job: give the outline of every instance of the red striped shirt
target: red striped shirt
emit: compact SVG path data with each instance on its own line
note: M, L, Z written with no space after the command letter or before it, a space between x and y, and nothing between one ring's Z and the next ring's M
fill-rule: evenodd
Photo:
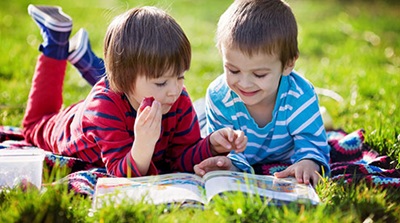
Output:
M55 124L49 135L53 152L58 150L61 155L77 157L85 161L98 164L106 167L108 173L122 177L128 176L128 170L132 177L141 176L131 155L130 151L135 138L133 129L137 113L131 106L125 95L113 92L109 88L107 79L103 78L94 87L86 99L65 109L54 118ZM200 129L195 111L191 100L185 88L168 113L163 115L161 135L156 145L147 175L174 172L193 172L194 165L211 156L209 145L209 137L202 139L200 135Z

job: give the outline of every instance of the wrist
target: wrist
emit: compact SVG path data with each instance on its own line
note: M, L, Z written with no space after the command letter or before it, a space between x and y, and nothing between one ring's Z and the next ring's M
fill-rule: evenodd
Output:
M210 151L213 157L214 156L215 156L219 154L214 148L214 147L210 142L210 145L209 149L210 147Z
M206 138L209 150L212 156L214 156L218 155L218 153L215 149L211 139L211 135L214 133L210 133L212 134L209 134Z
M322 166L324 165L320 162L314 159L307 158L303 160L307 160L312 161L312 162L314 165L317 171L320 172L321 168L321 166Z

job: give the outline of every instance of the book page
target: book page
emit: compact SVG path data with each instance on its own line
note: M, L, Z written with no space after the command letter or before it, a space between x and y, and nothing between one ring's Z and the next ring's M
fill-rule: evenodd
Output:
M204 197L205 197L202 178L199 177L193 174L177 173L175 174L169 174L154 176L131 178L99 178L96 187L94 198L94 207L97 208L101 207L105 203L118 203L125 199L131 200L137 202L144 202L153 204L170 203L182 203L186 202L191 203L204 203Z
M285 178L281 179L268 175L257 175L240 172L222 171L214 171L207 173L204 177L207 200L210 201L215 196L221 193L226 192L238 191L258 195L266 199L270 199L276 201L281 201L284 203L295 202L310 202L317 205L320 201L317 195L311 185L298 184L294 178Z

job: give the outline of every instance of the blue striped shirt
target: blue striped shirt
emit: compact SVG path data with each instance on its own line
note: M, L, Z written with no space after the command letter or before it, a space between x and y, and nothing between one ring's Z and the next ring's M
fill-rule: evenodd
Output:
M237 95L228 87L224 74L220 76L210 84L207 90L206 99L206 109L207 131L210 132L226 127L230 127L237 130L242 130L248 138L248 142L247 147L243 153L237 153L231 152L228 156L236 167L243 171L249 172L253 171L252 165L256 164L277 163L285 163L292 164L304 159L311 159L324 167L325 173L330 173L329 163L329 147L327 143L327 139L321 115L319 111L318 98L311 83L303 77L293 71L291 74L281 77L271 122L263 127L259 127L248 111L245 105Z

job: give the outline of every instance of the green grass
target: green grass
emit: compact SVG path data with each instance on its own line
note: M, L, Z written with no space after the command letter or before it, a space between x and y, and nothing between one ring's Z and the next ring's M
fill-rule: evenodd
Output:
M300 57L295 68L305 75L315 86L333 90L343 97L344 101L339 103L326 96L320 95L320 103L327 108L334 121L334 126L350 132L363 127L366 131L366 141L382 155L389 155L396 163L400 162L400 24L398 20L400 5L398 1L305 1L291 1L291 5L299 23L299 37ZM40 194L34 191L26 193L16 190L0 193L0 222L190 222L258 222L262 221L275 222L362 222L367 219L377 222L400 222L400 196L397 191L385 190L368 186L364 184L348 185L327 180L316 188L324 204L317 207L291 206L281 208L271 207L258 200L251 200L238 196L219 200L204 211L189 209L174 209L167 211L163 206L152 206L141 204L105 208L96 212L91 212L91 201L87 198L72 195L67 192L66 188L50 188L44 193ZM59 4L74 20L73 34L82 26L88 30L94 51L98 54L102 55L102 42L107 26L113 17L132 7L139 5L156 5L168 10L183 28L191 41L193 50L192 66L186 77L185 83L193 100L203 97L207 86L214 78L222 72L221 59L214 45L214 34L219 16L231 2L230 0L205 0L197 1L189 0L135 1L89 0L83 1L16 0L0 2L0 125L20 126L38 53L37 48L41 41L40 33L36 25L27 14L27 4ZM68 65L68 74L66 78L64 90L64 103L67 105L84 98L90 88L73 67ZM55 177L47 176L44 182L51 182Z

